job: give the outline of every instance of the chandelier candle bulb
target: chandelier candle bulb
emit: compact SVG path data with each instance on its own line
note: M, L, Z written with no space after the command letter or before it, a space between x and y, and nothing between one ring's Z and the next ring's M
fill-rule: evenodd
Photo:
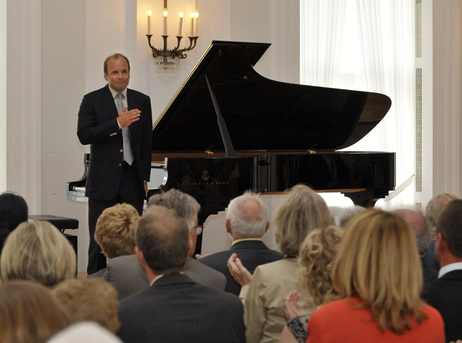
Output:
M179 12L179 27L178 36L182 37L180 36L182 36L182 32L183 18L183 12Z
M194 13L192 12L190 13L191 23L191 27L190 36L193 36L194 34Z
M194 32L194 36L197 36L198 24L198 17L199 15L197 11L195 13L195 25Z
M166 8L165 7L163 12L164 20L164 24L163 35L167 35L167 18L168 12Z
M152 12L150 9L147 13L148 15L148 19L147 34L151 34L151 18Z

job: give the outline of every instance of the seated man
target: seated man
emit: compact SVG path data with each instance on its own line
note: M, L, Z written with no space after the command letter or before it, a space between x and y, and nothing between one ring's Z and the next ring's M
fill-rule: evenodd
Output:
M95 230L95 240L108 260L121 256L132 255L135 253L135 246L134 233L139 217L137 210L131 205L124 203L122 204L117 204L104 210L97 222ZM93 274L88 277L98 277L109 278L107 267Z
M402 216L409 225L416 238L417 245L420 257L421 257L422 270L423 274L424 290L425 290L428 284L433 281L437 279L438 273L434 269L430 268L424 258L426 252L430 241L430 233L428 227L427 222L424 216L419 212L408 209L400 209L392 211Z
M243 321L243 305L236 296L208 287L198 284L183 273L190 245L187 224L173 210L159 206L151 206L140 220L136 232L136 257L141 267L146 273L150 287L121 301L119 309L119 315L121 326L118 335L126 343L171 342L234 343L245 342L245 327Z
M227 208L225 225L227 233L231 236L233 242L230 250L219 252L202 257L199 261L210 267L219 271L227 277L226 291L238 295L241 289L241 287L230 274L227 264L228 259L233 253L237 253L240 259L252 274L256 267L260 265L282 259L284 255L281 253L270 249L263 243L262 238L270 226L267 206L257 195L251 192L247 192L242 195L232 200Z
M426 217L430 231L431 239L426 253L425 254L424 258L427 263L429 267L437 271L441 268L436 258L435 253L436 224L439 216L442 212L448 203L459 198L455 195L451 193L441 193L432 198L428 203L426 207L425 212Z
M441 266L437 280L433 281L423 293L422 298L430 305L434 307L440 312L444 322L446 338L446 342L455 341L462 338L462 327L460 324L460 317L462 313L462 205L462 200L453 200L447 204L445 208L438 218L436 227L437 231L435 250L436 257Z
M189 241L189 249L186 264L185 274L200 284L224 290L226 285L226 280L225 276L217 271L202 264L196 260L190 257L194 254L197 235L196 231L197 221L197 216L200 209L199 203L191 196L175 189L172 189L167 192L155 195L151 197L148 204L148 208L154 205L158 205L175 210L187 223L188 227ZM119 296L119 300L149 287L148 280L145 273L141 269L134 254L110 259L108 265L105 279L112 283L118 291Z

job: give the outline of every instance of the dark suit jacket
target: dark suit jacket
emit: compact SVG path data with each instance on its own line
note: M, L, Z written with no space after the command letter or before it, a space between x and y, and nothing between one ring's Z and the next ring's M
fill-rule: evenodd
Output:
M249 241L242 241L232 245L230 250L219 252L204 257L198 260L208 266L224 274L227 280L225 291L238 295L240 294L241 287L234 279L231 275L227 266L227 262L230 256L234 253L236 253L243 264L252 275L257 266L279 260L285 256L281 253L270 249L260 240L251 240Z
M176 273L163 276L159 279L148 289L122 300L119 307L119 317L121 325L118 335L126 343L150 343L155 342L170 343L218 343L234 343L245 342L245 327L243 321L243 306L238 297L221 291L198 284L185 275Z
M123 299L138 292L145 290L150 286L146 275L139 265L135 254L119 257L109 260L107 269L103 276L103 278L115 286L118 292L119 300ZM220 290L224 290L226 285L226 279L224 275L211 268L208 267L193 259L188 257L185 267L185 274L193 280L203 285L216 288Z
M85 145L91 144L90 166L88 171L86 187L86 196L97 199L109 200L115 198L122 176L123 146L122 135L117 123L118 112L108 85L100 89L85 95L81 104L78 116L78 130L77 134L81 143ZM136 168L140 190L144 194L143 180L149 181L151 164L151 150L152 116L150 98L146 95L127 88L127 103L129 109L139 109L141 113L140 119L129 126L131 134L131 142L134 154L134 165Z
M446 274L429 284L427 290L423 293L422 298L430 305L437 309L441 313L445 326L446 341L448 342L462 339L462 327L461 323L462 311L462 270L456 270Z

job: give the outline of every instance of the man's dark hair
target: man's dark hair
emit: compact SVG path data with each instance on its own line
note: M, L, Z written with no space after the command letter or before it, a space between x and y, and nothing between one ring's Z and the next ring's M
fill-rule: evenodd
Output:
M0 253L2 249L3 244L10 232L12 232L19 224L28 220L28 207L26 201L20 195L10 192L5 192L0 195Z
M453 200L447 204L445 208L438 218L437 223L437 231L443 235L443 239L447 242L448 248L451 254L456 257L462 258L462 200Z
M175 211L161 206L154 206L149 207L149 208L144 216L139 220L136 232L135 240L138 247L141 251L149 268L157 274L166 274L183 270L185 265L189 246L189 238L187 224Z
M107 57L104 62L104 73L107 74L108 74L107 68L109 60L112 58L116 59L121 58L125 59L127 63L128 67L128 71L130 71L130 63L127 57L119 53L116 53L112 55Z

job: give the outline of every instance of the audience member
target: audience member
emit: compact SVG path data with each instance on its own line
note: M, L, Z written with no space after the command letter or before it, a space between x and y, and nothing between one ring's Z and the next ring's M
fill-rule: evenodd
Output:
M431 238L427 251L425 254L424 258L427 263L429 267L437 271L441 268L436 258L435 253L436 224L439 215L443 210L448 203L453 200L459 199L460 198L451 193L441 193L431 199L428 203L426 207L426 216L430 232Z
M462 338L462 327L460 324L460 317L462 314L462 210L462 200L452 200L445 208L438 218L437 223L437 235L435 253L438 260L441 266L437 280L429 284L428 288L423 294L423 298L427 301L429 305L434 306L441 314L443 318L445 326L446 340L448 342Z
M425 218L421 213L408 209L399 209L392 212L399 214L403 217L410 227L415 236L417 244L419 254L421 258L421 262L423 274L424 291L429 283L437 279L438 273L434 269L430 268L424 258L426 252L430 241L430 233L428 227L427 222Z
M139 219L139 212L131 205L123 203L105 209L98 219L95 230L95 240L108 260L121 256L134 255L135 251L135 246L134 233L136 225ZM89 275L89 277L102 277L106 279L111 278L107 275L107 268L104 268L93 274Z
M106 281L100 278L90 278L88 279L78 279L66 280L55 286L52 292L64 307L72 323L88 321L96 322L114 334L118 331L120 324L118 318L118 296L115 287Z
M139 343L159 341L164 343L175 342L230 343L245 342L242 304L236 296L216 289L198 284L183 273L189 249L188 225L175 211L161 206L151 206L140 220L136 232L136 256L142 268L146 273L151 286L146 290L133 295L121 301L119 311L121 326L119 337L126 343L134 342Z
M295 185L286 195L283 201L276 210L273 221L275 238L281 252L286 255L284 259L258 266L252 276L242 264L236 253L232 254L228 262L231 275L243 286L240 295L244 302L244 320L247 328L246 333L247 343L266 342L278 342L286 321L284 315L284 297L292 290L300 290L297 274L299 249L301 244L309 232L316 228L322 229L336 223L325 202L315 191L304 185ZM300 306L300 313L309 313L309 309L302 300Z
M0 195L0 255L7 236L16 228L19 224L28 220L28 209L26 201L19 195L9 192L5 192Z
M192 258L188 257L194 253L197 234L196 235L197 217L200 207L199 203L191 196L175 189L172 189L164 193L157 194L149 199L147 211L154 205L158 205L175 210L188 224L189 245L188 256L185 273L196 282L222 290L224 290L226 285L226 279L224 275ZM110 260L107 268L107 272L104 277L117 288L119 296L119 301L130 295L146 289L150 286L145 273L141 269L134 254L115 258Z
M4 285L0 287L0 342L5 343L44 343L55 334L69 325L67 314L59 303L52 295L49 289L42 285L32 281L16 280Z
M242 195L234 199L230 202L226 212L226 220L225 225L227 233L231 236L233 242L230 250L218 252L213 254L202 257L199 261L212 268L224 274L227 280L225 291L238 295L241 289L241 285L236 282L229 272L227 262L232 253L237 253L241 261L252 274L257 266L263 264L281 259L284 255L279 252L270 249L263 243L262 238L270 226L268 209L266 205L259 196L251 192L247 192Z
M355 206L351 206L343 208L340 213L338 217L338 226L344 228L349 220L355 215L366 210L366 208L358 205L353 205Z
M440 314L432 307L425 304L420 297L422 289L422 271L420 267L420 261L414 236L408 225L401 216L380 210L369 210L353 217L346 226L344 236L332 269L332 282L334 289L342 299L327 303L312 313L307 326L308 342L406 342L435 343L444 342L444 325Z
M302 291L302 295L306 300L308 308L313 311L325 302L332 299L336 294L333 288L330 274L334 259L338 251L343 234L343 230L334 226L330 226L325 229L315 229L306 237L300 249L299 264L301 268L299 278ZM307 336L306 329L310 314L300 315L297 302L299 296L297 291L291 291L288 296L283 300L285 304L284 309L288 322L284 327L280 340L281 343L302 343L306 342Z
M93 322L82 322L80 323L74 324L59 333L51 338L47 343L83 343L81 342L90 343L123 343L120 339L104 328L97 324Z
M1 256L0 268L2 278L4 283L17 279L33 280L49 287L53 286L64 280L70 279L74 277L76 272L76 257L74 249L61 232L49 222L41 221L36 221L32 222L25 222L19 225L8 237L5 243Z

